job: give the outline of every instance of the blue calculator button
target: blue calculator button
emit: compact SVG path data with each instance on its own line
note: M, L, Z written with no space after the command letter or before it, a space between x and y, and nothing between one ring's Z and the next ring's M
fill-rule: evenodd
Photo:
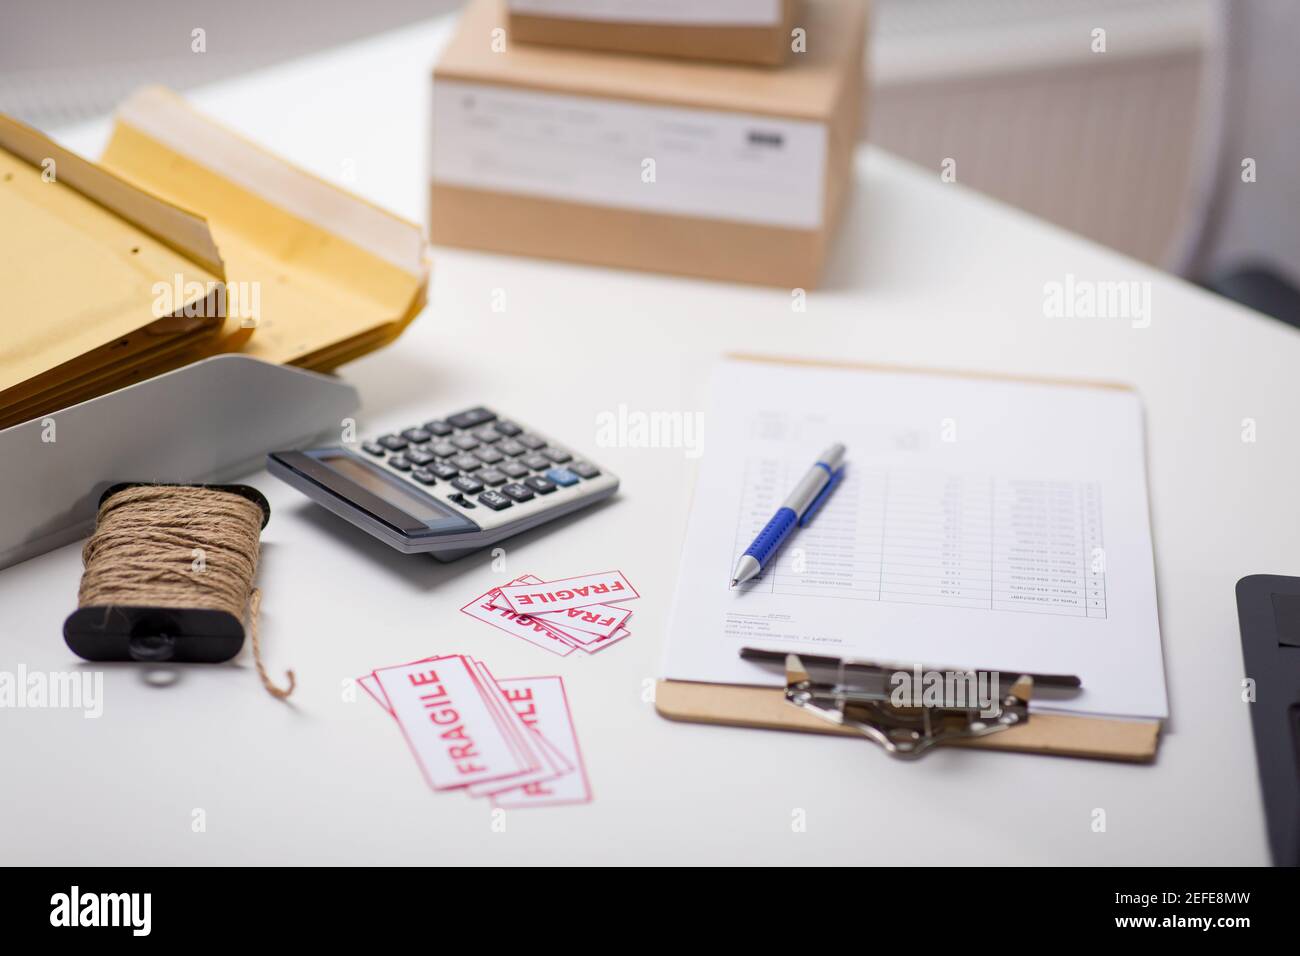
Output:
M557 467L549 470L545 473L545 477L556 484L565 487L575 485L580 481L579 476L575 474L567 468L561 468Z

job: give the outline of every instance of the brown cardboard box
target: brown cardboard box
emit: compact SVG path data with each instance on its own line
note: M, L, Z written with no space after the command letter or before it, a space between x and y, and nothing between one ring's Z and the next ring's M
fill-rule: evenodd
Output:
M669 56L703 60L735 62L775 66L786 62L795 21L796 0L681 0L669 4L652 0L507 0L509 36L512 41L627 53Z
M610 55L514 44L494 53L505 11L500 0L472 2L434 73L432 173L430 235L436 244L806 289L817 283L849 184L863 85L865 6L857 0L807 0L807 52L794 54L784 69Z

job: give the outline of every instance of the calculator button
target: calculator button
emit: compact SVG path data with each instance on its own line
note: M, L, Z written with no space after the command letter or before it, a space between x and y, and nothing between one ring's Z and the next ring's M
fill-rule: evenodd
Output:
M495 490L490 490L479 495L477 500L481 503L497 511L502 510L511 506L511 500Z
M482 465L478 458L470 454L461 454L452 459L450 463L462 471L472 471L478 468Z
M497 450L506 455L513 457L526 453L529 450L523 444L512 438L508 438L501 441L495 446Z
M534 492L524 485L519 483L511 483L505 485L500 489L501 493L517 502L525 502L531 500L534 496Z
M521 463L533 470L540 470L550 468L552 463L549 459L539 454L533 454L520 459Z
M549 447L540 452L554 463L561 464L572 460L572 456L567 452L561 449L553 447Z
M400 436L390 434L382 436L378 439L378 443L390 451L401 451L409 445L408 441Z
M397 470L405 472L411 470L412 466L411 462L403 455L394 455L388 461L389 466Z
M472 435L466 434L460 434L450 439L451 444L462 450L467 451L478 446L479 442Z
M412 447L405 453L407 458L414 464L421 467L427 465L436 460L436 456L422 447L418 448Z
M446 441L432 443L430 449L438 458L449 458L458 454L459 450L456 446Z
M523 484L536 493L543 495L550 494L556 490L556 485L545 478L538 476L530 476L524 480Z
M438 420L426 422L423 427L432 435L438 437L444 437L453 433L453 427L444 421Z
M548 444L545 440L531 434L526 434L518 436L519 442L529 449L534 450L543 448Z
M467 499L461 494L457 493L455 494L449 495L449 500L466 509L473 510L476 506Z
M474 477L468 476L461 476L452 480L451 484L459 490L468 494L475 494L484 490L484 485Z
M551 469L545 473L545 477L556 484L565 487L573 485L578 483L579 477L567 468L556 467Z
M382 457L387 454L387 449L376 442L368 441L361 445L364 451L371 455Z
M505 461L498 466L499 470L503 472L512 479L517 479L525 477L529 474L529 469L515 461Z
M459 473L459 469L448 463L444 462L438 462L428 469L434 476L441 480L449 480L455 478Z
M502 436L492 426L484 426L473 431L472 433L475 438L481 442L490 443L500 440Z
M474 476L488 486L494 486L502 484L508 480L508 476L495 468L485 468Z
M477 458L486 464L495 464L503 460L504 456L499 452L489 446L483 446L474 450L473 453Z
M499 433L505 436L512 437L519 435L522 431L520 427L512 422L500 420L492 425Z
M590 463L582 462L569 465L569 470L577 474L584 479L591 479L597 477L600 473L599 469Z
M489 422L496 418L496 414L480 406L451 416L446 419L447 423L458 429L469 429Z
M429 471L423 468L418 468L412 471L412 477L423 484L428 485L433 485L437 482L435 476Z
M429 441L432 436L429 432L422 428L418 427L412 427L402 431L402 437L404 437L409 441L415 443L423 443Z

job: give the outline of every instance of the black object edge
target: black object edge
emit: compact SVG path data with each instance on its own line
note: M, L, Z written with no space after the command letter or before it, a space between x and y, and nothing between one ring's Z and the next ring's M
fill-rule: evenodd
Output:
M1237 582L1236 593L1245 675L1254 681L1255 697L1249 706L1270 847L1276 866L1300 866L1300 647L1282 645L1273 600L1274 594L1300 597L1300 578L1260 574L1247 576Z

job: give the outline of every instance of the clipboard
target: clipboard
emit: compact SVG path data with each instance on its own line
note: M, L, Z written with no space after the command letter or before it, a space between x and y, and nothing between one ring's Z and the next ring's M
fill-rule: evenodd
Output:
M655 709L663 717L677 721L776 730L863 737L863 730L846 722L836 722L812 708L797 706L790 699L798 692L787 663L787 687L781 688L659 679L656 685ZM1162 728L1161 721L1034 712L1030 715L1025 719L991 733L946 739L943 745L993 750L1144 763L1155 760ZM950 376L1113 389L1132 391L1132 387L1117 383L1031 377L850 362L742 354L727 354L728 359L786 365ZM913 662L884 665L845 661L853 667L911 667ZM970 667L993 667L997 661L947 662ZM940 662L915 662L919 667Z

